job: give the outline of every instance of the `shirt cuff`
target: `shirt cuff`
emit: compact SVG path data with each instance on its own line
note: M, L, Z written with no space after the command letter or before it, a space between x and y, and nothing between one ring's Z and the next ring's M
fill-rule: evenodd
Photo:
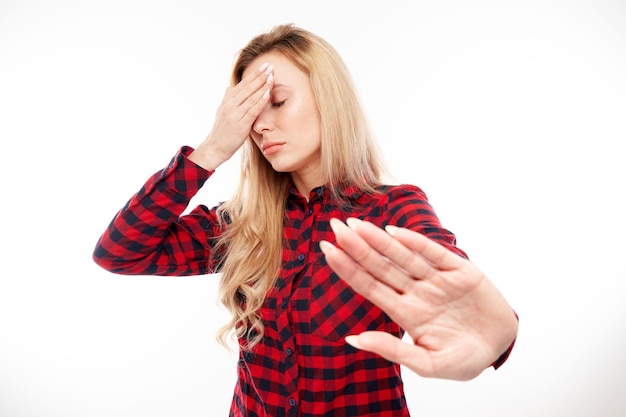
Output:
M506 351L495 361L489 366L494 366L494 369L497 369L504 364L510 355L514 346L516 340L514 340Z
M509 347L505 352L501 354L499 358L490 365L494 367L494 369L497 369L504 364L510 355L512 351L516 341L516 339L515 338ZM517 320L519 321L519 319L518 315L514 310L513 312Z

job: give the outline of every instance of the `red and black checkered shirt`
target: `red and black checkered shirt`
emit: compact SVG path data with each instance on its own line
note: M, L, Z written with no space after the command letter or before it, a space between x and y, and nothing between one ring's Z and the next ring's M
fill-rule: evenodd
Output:
M237 369L238 376L230 416L302 416L378 416L400 417L409 415L403 390L400 366L371 353L355 349L344 341L345 336L369 330L382 330L402 338L404 331L376 306L354 292L328 266L319 247L320 240L336 242L328 221L334 217L344 220L351 216L365 219L381 227L389 224L408 228L424 234L465 258L465 253L456 247L454 235L442 227L424 193L414 185L379 186L380 195L369 195L349 186L342 191L351 203L350 208L340 207L333 203L325 186L312 190L308 201L292 186L286 197L283 261L276 284L267 296L260 313L265 325L264 338L251 352L241 351ZM183 215L191 199L212 174L187 159L192 148L182 147L166 168L154 174L117 214L98 242L94 252L94 259L100 266L114 273L127 274L189 275L218 272L211 249L222 232L218 224L215 207L210 209L202 205Z

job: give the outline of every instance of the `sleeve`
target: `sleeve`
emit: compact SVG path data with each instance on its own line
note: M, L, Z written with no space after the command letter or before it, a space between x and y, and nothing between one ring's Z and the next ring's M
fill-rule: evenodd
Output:
M456 246L456 238L454 234L442 226L440 221L429 202L425 193L418 187L411 185L402 185L392 188L388 193L388 197L386 210L389 214L389 224L410 229L419 232L436 241L455 253L467 259L469 259L466 253L461 249ZM490 365L497 369L505 363L512 351L515 343L515 339L506 351L502 353L498 359ZM518 317L516 312L514 312L517 319Z
M514 347L516 340L515 338L509 347L508 347L506 351L501 354L496 361L493 362L490 366L491 366L495 369L497 369L505 363L510 355ZM519 318L516 312L514 312L515 316L519 319Z
M195 275L217 272L218 260L219 256L213 250L215 243L221 232L215 207L209 210L206 206L200 205L187 214L182 216L191 199L195 195L212 173L193 163L186 157L194 150L189 147L181 147L172 159L168 166L152 175L144 185L115 216L97 242L93 255L94 261L101 267L113 273L132 275Z
M464 251L456 246L456 237L452 232L444 228L429 201L426 195L419 187L412 185L399 185L391 188L387 194L387 205L386 210L388 214L389 224L410 229L420 233L441 244L450 250L467 259L468 257Z

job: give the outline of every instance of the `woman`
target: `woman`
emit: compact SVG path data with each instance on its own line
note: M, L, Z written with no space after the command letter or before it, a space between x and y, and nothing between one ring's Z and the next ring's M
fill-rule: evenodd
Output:
M335 50L320 37L291 25L282 25L251 40L241 51L211 132L197 148L181 147L167 167L153 175L139 192L120 210L98 242L93 259L107 271L124 274L188 275L221 272L220 299L233 316L218 335L223 344L233 330L240 345L237 380L230 416L409 416L400 373L401 363L422 376L464 380L475 377L490 365L497 367L506 360L517 334L517 318L500 293L455 244L455 236L443 228L422 190L412 185L389 186L381 183L382 166L348 72ZM182 216L190 200L217 168L242 148L242 167L239 187L230 201L210 209L202 205ZM405 329L414 344L401 342Z

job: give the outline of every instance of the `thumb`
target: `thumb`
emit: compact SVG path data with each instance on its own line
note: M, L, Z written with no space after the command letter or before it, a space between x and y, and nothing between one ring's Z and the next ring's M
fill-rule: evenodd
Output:
M395 363L406 366L418 374L424 376L429 375L428 366L431 361L427 351L422 347L404 342L399 338L385 332L377 331L367 331L357 335L346 336L345 341L352 346L358 349L370 352L375 353L388 360Z

